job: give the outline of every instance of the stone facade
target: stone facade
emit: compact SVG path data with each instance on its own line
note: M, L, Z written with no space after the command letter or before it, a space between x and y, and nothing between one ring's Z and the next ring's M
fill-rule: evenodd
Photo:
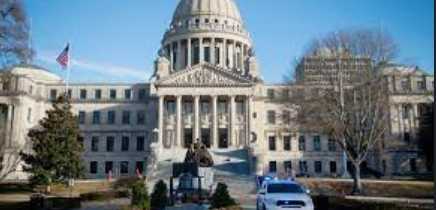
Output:
M137 170L142 171L146 169L150 154L155 154L157 163L167 161L169 157L183 156L187 146L198 139L208 146L218 165L216 170L220 170L219 165L236 158L229 155L223 158L218 156L230 151L244 151L249 155L243 160L248 164L247 173L265 174L270 172L282 174L290 173L291 169L297 174L316 176L337 176L343 173L342 151L334 141L322 133L303 133L292 119L296 112L287 100L294 94L299 94L307 87L303 85L267 85L262 81L251 39L233 0L182 0L177 8L170 26L164 35L158 57L155 62L155 72L150 83L126 84L70 84L67 92L71 98L73 110L79 117L79 122L85 146L84 160L88 178L106 178L110 170L114 177L135 175ZM368 158L368 165L388 175L402 174L412 171L423 172L418 155L419 151L414 141L418 127L420 104L432 103L433 77L425 74L421 71L406 69L400 66L392 66L386 70L386 77L389 82L392 105L392 124L389 137L383 143L382 149ZM35 127L50 106L51 100L65 92L65 85L61 78L44 69L33 66L19 66L12 70L14 77L8 84L3 83L0 92L0 131L9 149L26 147L28 130ZM18 166L16 173L11 174L10 179L26 178ZM301 76L309 68L302 64L298 70ZM312 75L314 83L317 77Z

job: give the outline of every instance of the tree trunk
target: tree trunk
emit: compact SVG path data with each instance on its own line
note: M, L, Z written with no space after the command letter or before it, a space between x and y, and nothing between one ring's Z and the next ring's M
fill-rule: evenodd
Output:
M354 195L358 195L362 193L362 187L360 175L360 164L356 163L354 163L354 173L355 171L353 178L353 189L352 194Z

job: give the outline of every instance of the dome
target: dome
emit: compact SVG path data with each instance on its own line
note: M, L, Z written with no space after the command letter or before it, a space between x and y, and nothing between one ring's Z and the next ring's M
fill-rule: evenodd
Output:
M35 66L17 66L11 70L11 73L18 75L28 76L28 77L33 79L34 80L39 82L50 83L58 83L62 82L62 78L42 68Z
M202 15L208 15L219 16L235 20L242 23L242 19L238 8L234 0L181 0L178 5L174 14L173 18L173 22L176 22L178 20L182 20L186 18L191 16Z

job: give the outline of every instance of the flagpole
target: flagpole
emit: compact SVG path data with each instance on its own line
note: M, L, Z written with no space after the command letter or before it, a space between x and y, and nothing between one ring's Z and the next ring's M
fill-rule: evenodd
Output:
M72 60L71 53L71 44L69 41L67 44L68 48L69 46L68 53L68 61L66 69L66 85L65 94L67 98L71 97L68 95L69 82L70 76L70 72L71 58Z

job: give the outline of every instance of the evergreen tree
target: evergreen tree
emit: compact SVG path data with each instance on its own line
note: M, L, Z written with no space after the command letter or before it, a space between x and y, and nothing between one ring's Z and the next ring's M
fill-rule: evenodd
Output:
M135 207L139 208L143 210L149 210L150 208L150 199L148 193L147 187L144 182L143 180L138 180L132 187L132 192L131 205Z
M39 121L39 126L29 131L28 136L32 145L32 153L28 154L20 154L27 165L24 169L32 174L30 180L33 185L49 185L53 183L61 183L71 179L83 177L84 170L82 163L81 155L83 151L83 143L79 139L79 130L77 117L72 114L71 110L71 106L69 102L64 96L61 96L52 103L52 109L46 111L46 117Z
M159 180L154 187L153 191L151 195L151 208L155 210L161 210L165 208L165 207L168 203L168 191L167 186L163 180Z
M227 187L227 185L223 183L218 183L217 188L216 188L214 193L211 198L211 209L215 209L232 206L236 205L236 203L234 199L230 197Z

